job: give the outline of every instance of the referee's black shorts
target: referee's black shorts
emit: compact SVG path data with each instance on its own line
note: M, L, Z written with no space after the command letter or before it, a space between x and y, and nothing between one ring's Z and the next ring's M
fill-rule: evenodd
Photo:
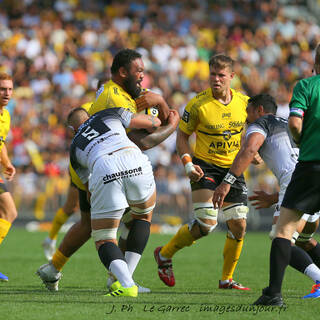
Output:
M202 189L206 189L215 190L217 186L221 183L223 179L229 170L229 168L223 168L194 157L192 160L195 165L199 165L204 172L204 176L197 182L191 182L191 187L192 191ZM245 206L247 203L247 189L243 175L240 175L235 182L231 187L229 192L225 199L225 202L236 203L243 203Z
M292 176L291 180L286 190L283 201L281 206L285 207L285 208L297 210L307 214L314 214L320 210L320 161L313 161L307 162L299 161L297 164Z

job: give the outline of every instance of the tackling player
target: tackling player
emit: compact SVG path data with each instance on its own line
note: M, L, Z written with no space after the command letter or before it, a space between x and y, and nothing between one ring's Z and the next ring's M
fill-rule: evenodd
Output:
M116 107L122 107L137 112L137 104L143 108L159 105L161 117L164 118L169 114L167 120L162 121L163 125L152 133L142 130L133 130L128 133L129 138L138 145L140 149L145 150L151 148L165 140L176 129L179 119L178 113L174 110L169 110L165 102L162 97L149 91L144 94L135 101L126 90L128 90L135 96L139 96L139 92L141 88L141 82L143 78L143 63L140 54L133 50L125 49L119 52L114 58L112 66L112 79L99 90L97 99L90 110L93 113L107 108ZM90 211L81 215L81 221L72 226L66 235L59 248L54 254L51 262L40 267L37 272L44 283L49 290L58 290L58 283L61 277L61 270L73 253L85 242L89 239L91 230L90 221ZM126 234L126 239L134 238L136 233L141 231L134 227ZM146 225L144 233L148 233L150 226ZM136 258L139 258L140 254L137 252ZM85 203L85 210L89 206Z
M45 256L48 261L51 260L56 250L56 241L58 233L63 225L64 225L71 215L77 211L79 207L79 202L78 189L82 189L84 188L81 182L77 177L72 167L69 165L70 183L69 188L67 193L67 197L64 205L57 210L53 219L48 235L45 239L42 244L44 251ZM87 112L93 104L93 101L81 105L81 108L84 108ZM97 84L97 89L99 89L103 83L104 83L109 79L105 78L100 78Z
M119 108L110 108L98 112L84 123L82 117L79 113L85 113L82 109L72 111L68 118L68 123L72 124L77 132L73 140L70 150L71 164L81 179L87 186L90 193L92 235L101 261L109 271L117 277L119 283L108 296L127 296L136 297L138 293L138 288L132 279L132 275L148 240L149 232L145 232L146 227L150 226L152 214L156 199L155 182L153 177L151 164L147 157L127 136L125 128L143 128L154 131L162 123L157 117L141 114L134 114L127 109ZM117 244L116 237L120 220L129 203L133 219L131 229L135 228L138 232L127 241L127 249L124 256Z

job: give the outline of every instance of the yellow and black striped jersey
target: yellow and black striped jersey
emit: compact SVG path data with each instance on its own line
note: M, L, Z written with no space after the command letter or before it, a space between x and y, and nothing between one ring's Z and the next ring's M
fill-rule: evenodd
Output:
M97 93L97 97L92 106L89 110L89 114L92 115L102 110L110 108L120 108L120 107L128 109L135 114L137 112L135 100L122 88L117 84L111 80L110 80L100 88Z
M7 109L3 109L2 113L0 113L0 152L2 148L7 137L8 133L10 129L10 119L11 121L10 115Z
M196 132L196 142L194 155L198 158L213 164L225 168L229 168L232 164L234 159L240 148L241 140L241 136L245 126L247 114L246 109L249 97L237 91L231 89L232 99L230 103L226 105L221 103L213 97L211 88L206 89L208 90L203 91L190 100L185 109L179 124L180 130L189 135Z

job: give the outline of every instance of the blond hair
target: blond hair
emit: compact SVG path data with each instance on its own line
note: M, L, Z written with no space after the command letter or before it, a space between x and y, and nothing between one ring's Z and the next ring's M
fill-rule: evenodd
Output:
M217 70L228 68L231 70L229 71L233 71L234 61L232 58L223 54L217 54L213 56L212 56L209 61L209 67L213 67L215 69L219 69Z
M0 74L0 80L9 80L13 81L12 77L8 74L3 72L1 73Z

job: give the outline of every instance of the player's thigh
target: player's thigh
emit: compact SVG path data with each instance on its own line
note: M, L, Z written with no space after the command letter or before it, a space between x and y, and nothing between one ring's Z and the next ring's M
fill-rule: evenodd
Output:
M120 219L116 218L102 218L100 219L92 219L91 221L91 225L92 229L98 230L99 229L118 228L120 221Z
M129 206L126 199L124 187L123 183L123 179L114 179L104 184L103 178L106 174L111 175L107 168L98 170L94 170L89 179L89 190L91 194L90 200L91 208L91 216L96 219L103 214L108 212L112 212L117 210L124 209Z
M192 191L192 201L193 203L204 202L212 202L212 198L213 198L214 191L210 189L200 189Z
M155 205L156 199L156 187L151 165L149 161L145 155L138 155L134 160L139 171L127 178L123 180L125 188L126 198L132 210L139 209L137 213L144 214L143 210L152 208L152 210Z
M79 202L78 188L74 185L75 184L70 183L68 190L66 201L63 208L64 208L64 212L69 215L73 214L78 208Z
M14 203L13 199L10 193L8 192L2 192L4 193L0 193L0 218L10 222L11 223L15 220L17 216L17 212L16 207Z
M296 231L299 221L302 215L302 212L282 207L281 207L280 211L280 215L276 225L276 231L275 235L276 237L285 238L291 241L293 233Z

